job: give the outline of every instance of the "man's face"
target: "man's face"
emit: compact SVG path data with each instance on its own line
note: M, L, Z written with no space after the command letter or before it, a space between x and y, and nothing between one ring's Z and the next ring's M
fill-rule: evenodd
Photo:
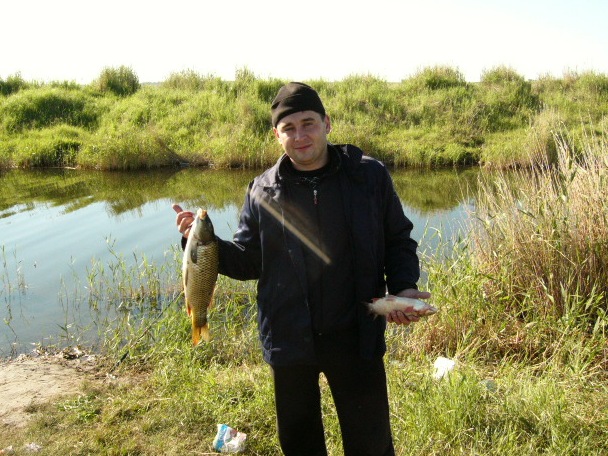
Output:
M327 135L331 130L331 125L329 115L324 117L320 114L314 111L301 111L289 115L282 118L273 130L279 142L291 160L295 169L299 170L308 171L318 169L322 167L326 164L328 159L327 146Z

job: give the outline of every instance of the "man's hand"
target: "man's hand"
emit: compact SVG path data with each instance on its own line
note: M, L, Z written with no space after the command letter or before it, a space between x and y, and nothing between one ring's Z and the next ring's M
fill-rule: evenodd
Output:
M419 317L409 316L409 317L399 310L395 310L390 313L386 318L388 323L394 323L400 325L408 325L414 322L419 321ZM416 299L428 299L432 296L429 292L421 291L414 289L405 289L396 294L396 296L411 298Z
M182 236L187 238L192 224L194 221L194 213L189 211L184 211L177 203L172 205L173 210L177 213L176 220L176 224L180 233L182 234Z

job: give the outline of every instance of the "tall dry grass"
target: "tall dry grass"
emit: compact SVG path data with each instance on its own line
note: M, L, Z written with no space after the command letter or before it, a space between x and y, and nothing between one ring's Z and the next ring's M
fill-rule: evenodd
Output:
M587 147L578 153L572 151L567 133L555 132L555 139L557 159L554 164L543 152L531 158L538 165L533 168L514 172L488 175L482 183L477 203L476 216L477 223L473 231L477 267L492 279L488 284L489 293L512 297L514 309L521 312L517 306L530 297L536 304L535 315L562 317L573 301L606 294L608 290L608 201L605 194L608 175L608 150L606 137L598 139L588 138Z
M407 350L422 355L431 353L460 358L479 359L499 365L522 362L536 369L564 369L582 376L604 377L608 366L608 221L608 202L606 195L608 176L607 137L572 138L558 129L554 133L555 157L541 146L528 160L535 163L535 167L482 173L475 191L469 235L457 241L447 253L444 262L433 256L424 256L422 260L436 304L441 310L432 323L414 327L413 338L406 342ZM573 150L569 145L576 141L586 144L585 148Z

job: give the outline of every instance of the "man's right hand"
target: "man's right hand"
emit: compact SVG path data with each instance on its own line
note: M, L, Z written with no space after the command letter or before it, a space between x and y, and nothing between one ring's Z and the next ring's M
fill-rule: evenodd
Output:
M176 220L176 224L180 233L182 234L182 236L187 238L192 224L194 222L194 218L195 214L190 211L184 211L177 203L172 205L173 210L177 213Z

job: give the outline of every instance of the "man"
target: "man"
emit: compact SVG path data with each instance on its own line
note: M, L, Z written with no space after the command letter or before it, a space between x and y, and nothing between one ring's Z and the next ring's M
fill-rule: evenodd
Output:
M418 291L419 267L416 242L409 237L413 226L405 216L388 172L382 163L366 156L353 145L328 144L331 122L316 91L306 84L293 82L281 87L271 106L273 130L285 153L275 165L254 179L249 185L237 230L232 241L218 240L220 248L219 272L238 280L258 279L258 316L260 336L265 361L269 363L273 374L279 441L285 455L326 455L319 386L320 372L326 377L338 413L345 455L394 455L383 357L386 348L384 336L386 321L406 325L416 320L394 311L386 319L370 315L364 303L387 293L416 298L429 298L431 293ZM193 214L175 205L179 230L185 237L193 220Z

